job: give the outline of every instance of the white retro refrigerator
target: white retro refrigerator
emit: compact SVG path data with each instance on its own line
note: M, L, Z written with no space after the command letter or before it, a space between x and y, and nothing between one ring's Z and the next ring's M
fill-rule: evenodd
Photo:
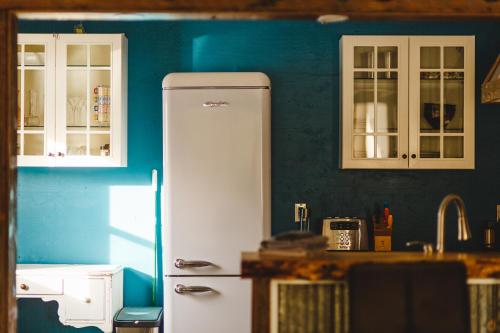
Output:
M254 251L258 249L260 241L270 234L270 83L268 77L261 73L174 73L166 76L163 82L164 174L163 199L164 211L163 222L165 289L165 333L249 333L251 329L251 280L241 279L240 259L242 251Z

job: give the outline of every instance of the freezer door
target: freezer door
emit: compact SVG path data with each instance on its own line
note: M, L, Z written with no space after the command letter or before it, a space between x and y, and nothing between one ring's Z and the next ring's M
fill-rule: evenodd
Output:
M165 174L164 184L166 213L164 222L165 256L165 271L167 275L240 275L240 252L245 251L256 251L260 242L269 232L269 178L270 174L269 105L269 91L264 89L184 89L164 91L165 116L164 120ZM174 262L183 263L177 267Z
M239 277L167 277L165 283L165 333L192 333L196 332L217 333L251 333L251 280L243 280ZM206 287L212 290L203 292L199 289L193 289L193 287ZM198 290L191 292L186 290Z

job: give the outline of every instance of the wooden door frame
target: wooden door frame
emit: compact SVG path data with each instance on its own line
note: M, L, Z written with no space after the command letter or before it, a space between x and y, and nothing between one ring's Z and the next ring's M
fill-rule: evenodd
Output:
M304 18L315 19L322 15L335 14L340 16L331 19L346 17L365 20L382 19L400 20L417 19L471 19L500 18L500 0L445 0L441 1L429 0L410 1L356 0L277 0L273 1L237 0L125 0L118 1L95 0L0 0L0 249L0 333L15 333L17 313L14 284L16 249L15 237L16 229L16 160L17 74L17 14L23 12L49 12L108 13L108 18L111 13L168 13L173 18L241 18L245 19L266 18Z
M16 249L15 242L16 222L16 133L17 101L16 97L17 83L17 19L15 13L9 10L0 10L0 296L0 332L16 332L17 311L14 285Z

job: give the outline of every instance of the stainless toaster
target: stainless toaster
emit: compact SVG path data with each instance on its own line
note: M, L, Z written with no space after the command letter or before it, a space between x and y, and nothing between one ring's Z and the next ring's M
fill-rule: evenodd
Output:
M328 217L323 220L323 228L322 235L328 238L328 250L342 250L347 251L368 250L368 239L366 222L364 219L355 217Z

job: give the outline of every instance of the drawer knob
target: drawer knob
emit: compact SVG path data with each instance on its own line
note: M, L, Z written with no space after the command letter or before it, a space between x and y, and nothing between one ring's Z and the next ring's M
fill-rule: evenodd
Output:
M91 303L91 298L85 298L84 302L88 304Z
M20 285L20 289L25 290L25 291L29 290L29 286L23 283L21 284Z

